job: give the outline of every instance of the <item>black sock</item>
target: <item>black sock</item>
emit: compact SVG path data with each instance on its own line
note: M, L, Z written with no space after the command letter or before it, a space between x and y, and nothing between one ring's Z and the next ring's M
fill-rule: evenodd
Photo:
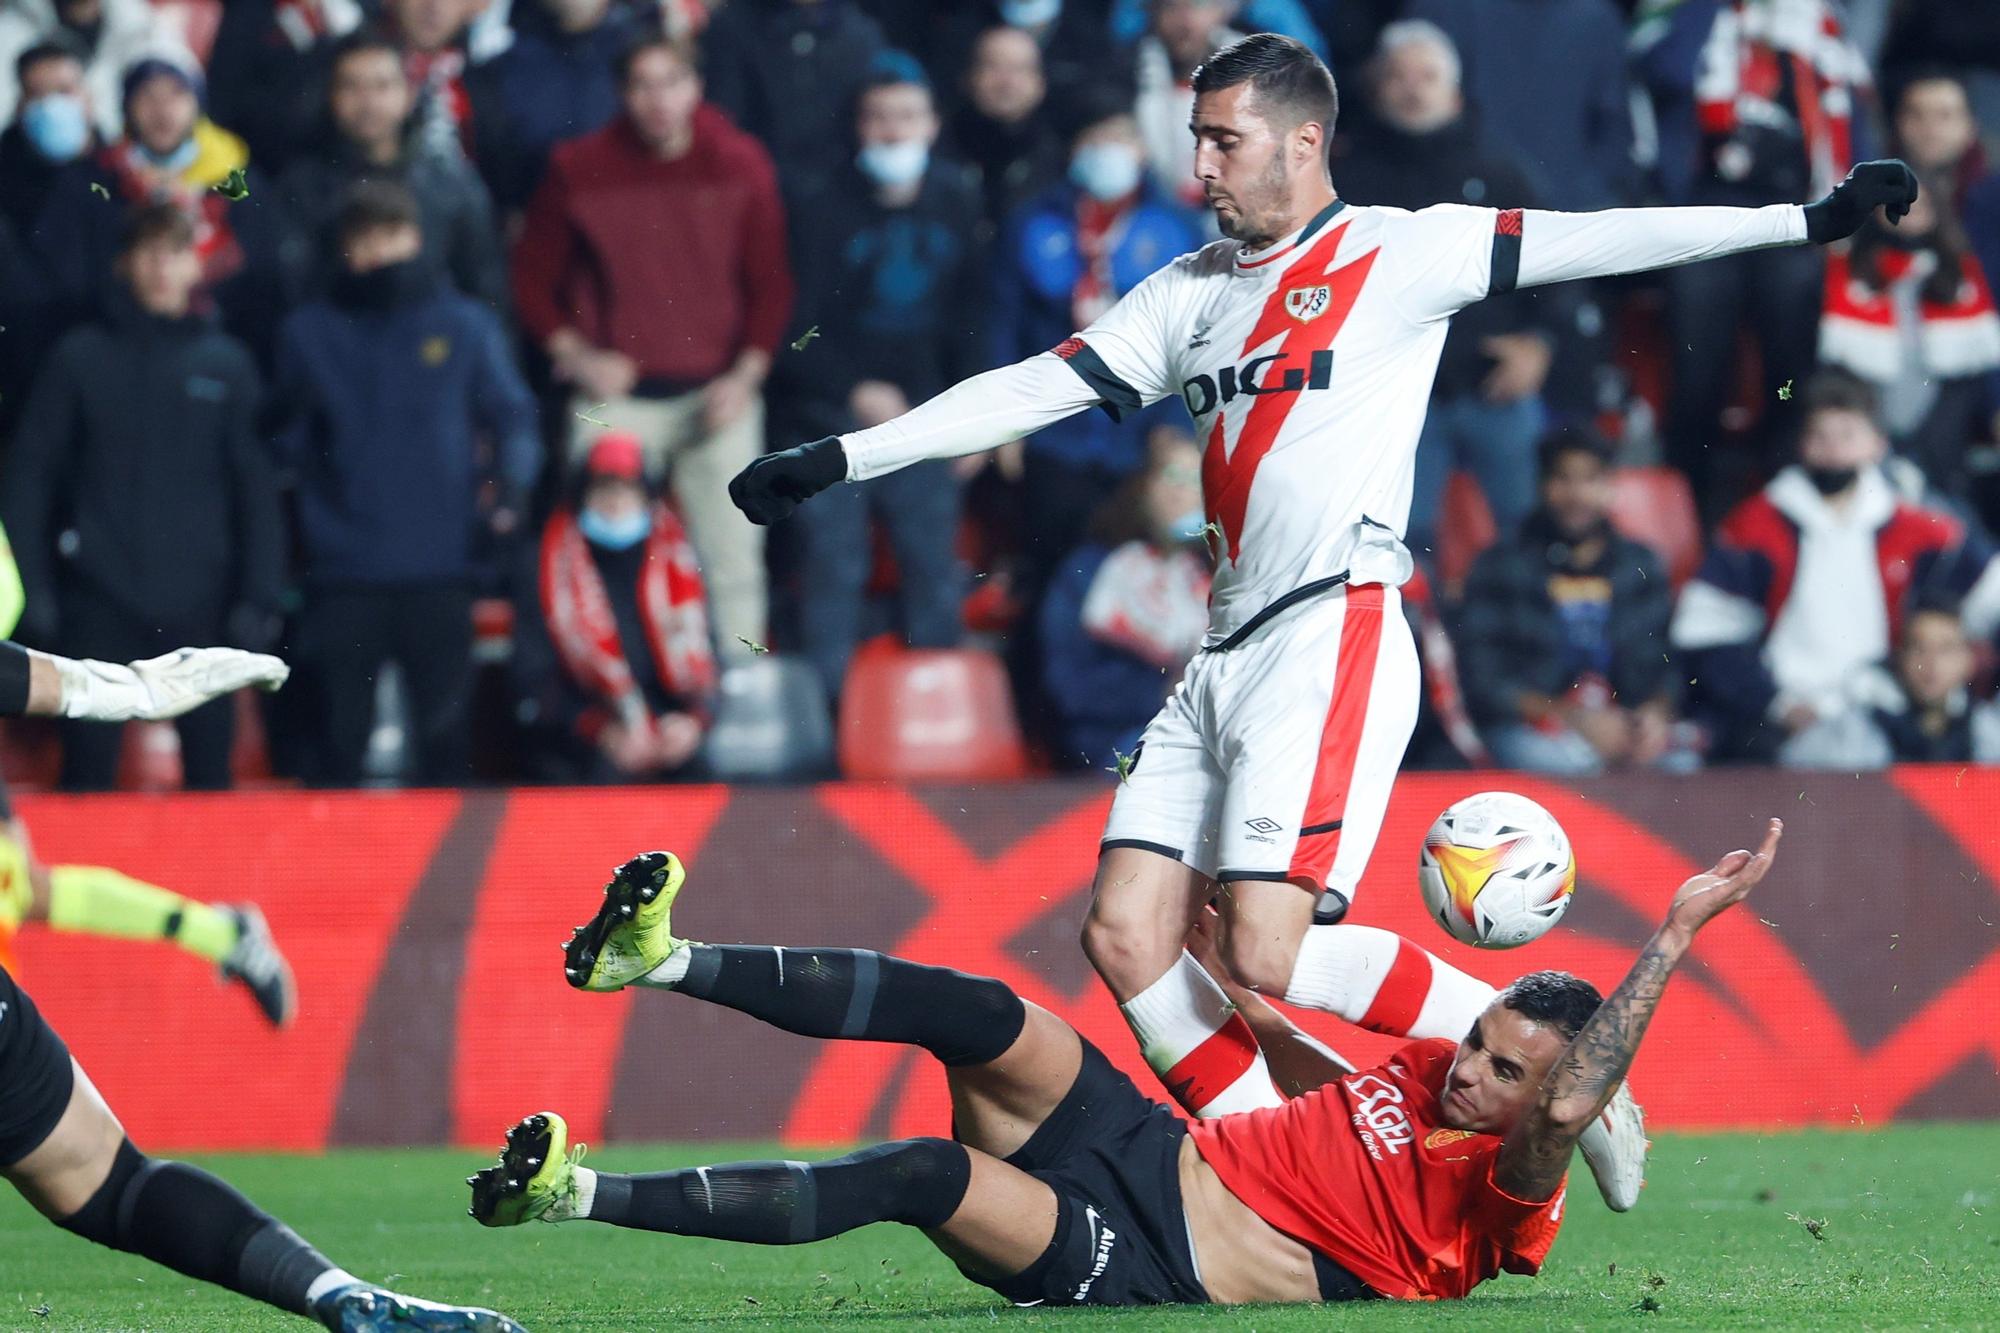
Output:
M828 1238L874 1222L893 1221L924 1229L942 1225L959 1208L969 1183L970 1157L962 1144L924 1137L883 1144L826 1162L745 1162L641 1175L598 1174L589 1218L624 1227L768 1245L797 1244Z
M262 1211L218 1177L188 1164L148 1158L127 1140L120 1146L109 1176L89 1201L59 1225L99 1244L141 1256L193 1278L219 1285L295 1314L310 1315L305 1294L314 1280L335 1267L288 1227Z
M1025 1022L1024 1004L1003 982L864 950L693 945L687 971L675 991L743 1012L785 1030L816 1038L841 1038L919 1045L948 1066L978 1065L997 1058L1015 1042Z

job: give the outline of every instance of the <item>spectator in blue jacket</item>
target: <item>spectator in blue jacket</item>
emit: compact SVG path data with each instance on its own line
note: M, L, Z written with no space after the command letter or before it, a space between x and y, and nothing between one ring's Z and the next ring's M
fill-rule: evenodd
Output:
M358 781L373 721L376 676L386 661L398 662L407 684L418 775L427 784L454 785L467 777L466 714L470 681L471 605L479 530L510 531L541 464L533 401L512 360L509 340L493 311L456 291L424 259L420 209L406 188L372 180L355 185L343 205L337 229L344 264L329 298L305 304L286 320L279 338L277 399L289 412L280 448L295 473L307 592L298 635L298 657L318 678L322 777L339 786ZM498 499L488 496L481 447L489 440L499 462Z
M1202 545L1205 522L1201 494L1199 448L1183 426L1161 426L1154 431L1147 464L1101 508L1084 543L1066 556L1040 608L1040 688L1054 721L1056 760L1065 767L1114 767L1117 754L1131 755L1145 726L1174 687L1205 632L1210 566Z
M1083 116L1072 139L1067 179L1022 208L1002 234L990 320L994 364L1010 363L1051 348L1088 324L1165 263L1201 244L1191 220L1147 175L1140 131L1130 111L1110 100ZM1027 439L1022 457L1023 492L1030 500L1023 520L1021 585L1031 601L1046 582L1056 561L1074 545L1093 512L1144 463L1147 434L1152 425L1186 419L1178 403L1165 402L1123 421L1095 412L1072 417Z
M468 92L482 107L474 148L480 171L502 213L523 209L539 183L552 147L558 142L590 133L611 122L621 107L615 68L618 55L635 31L630 16L614 8L610 0L535 0L542 12L540 23L515 22L515 39L504 53L467 71Z

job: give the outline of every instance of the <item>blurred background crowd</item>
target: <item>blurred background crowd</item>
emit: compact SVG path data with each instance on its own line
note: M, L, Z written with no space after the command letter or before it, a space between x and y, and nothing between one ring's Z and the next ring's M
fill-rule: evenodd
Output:
M0 511L11 545L20 640L72 655L125 660L196 642L284 652L298 673L272 701L228 700L168 726L10 732L8 775L72 788L932 776L1117 767L1201 640L1209 572L1199 450L1177 401L1120 421L1090 412L998 452L837 488L766 533L729 506L726 481L758 452L883 422L967 374L1050 349L1171 258L1215 236L1191 173L1191 70L1240 32L1283 31L1327 58L1344 94L1332 177L1353 203L1568 208L1810 201L1864 158L1903 155L1924 185L1914 213L1837 249L1771 250L1662 274L1506 296L1458 317L1435 384L1409 526L1427 706L1410 762L1575 773L1742 762L1859 769L1907 759L2000 760L2000 708L1992 700L2000 590L1987 534L2000 524L2000 174L2000 7L1989 0L213 0L209 0L0 0Z

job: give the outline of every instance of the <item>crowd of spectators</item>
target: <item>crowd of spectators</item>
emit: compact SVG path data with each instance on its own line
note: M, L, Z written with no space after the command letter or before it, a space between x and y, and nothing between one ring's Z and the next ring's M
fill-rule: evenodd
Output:
M761 451L885 421L966 375L1054 347L1170 259L1216 235L1191 174L1191 70L1239 32L1283 31L1327 57L1346 95L1331 158L1336 189L1355 203L1563 208L1810 201L1863 158L1900 153L1923 190L1902 226L1870 225L1844 247L1769 250L1656 275L1515 294L1472 307L1454 322L1423 434L1408 541L1418 556L1428 715L1413 763L1497 763L1560 774L1743 761L1854 769L1902 759L2000 760L1995 674L2000 585L1987 535L2000 520L2000 182L2000 5L1881 0L186 0L9 0L0 7L0 507L28 598L20 638L77 656L132 658L195 640L286 652L298 674L261 720L277 774L306 782L633 781L696 774L729 675L771 652L801 664L832 709L870 639L1001 654L1030 744L1048 767L1104 767L1130 747L1200 638L1209 576L1199 450L1180 405L1076 417L987 457L922 465L829 494L765 536L728 504L727 480ZM224 702L179 721L182 781L229 786L241 705ZM85 790L119 780L119 732L78 723L62 735L61 782ZM1698 548L1654 551L1625 494L1686 496Z

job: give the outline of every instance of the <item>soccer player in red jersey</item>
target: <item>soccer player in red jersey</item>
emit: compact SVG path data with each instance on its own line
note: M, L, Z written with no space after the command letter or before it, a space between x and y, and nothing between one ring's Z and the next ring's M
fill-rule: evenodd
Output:
M1682 885L1633 967L1607 1000L1575 976L1539 971L1500 991L1459 1041L1417 1040L1372 1069L1349 1071L1249 991L1236 992L1286 1100L1279 1106L1189 1124L1149 1098L1065 1023L995 981L860 950L701 945L672 936L669 910L685 879L677 858L656 851L616 871L597 914L566 946L566 977L581 990L659 987L734 1009L800 1035L917 1044L944 1064L953 1102L953 1136L883 1143L835 1160L728 1163L641 1176L584 1169L559 1114L532 1114L511 1131L499 1164L471 1177L473 1215L488 1225L587 1219L633 1228L762 1244L803 1244L884 1220L919 1227L971 1279L1020 1304L1131 1304L1460 1297L1499 1272L1536 1273L1559 1230L1571 1151L1622 1082L1668 981L1706 923L1748 894L1770 868L1782 827L1772 819L1758 852L1734 851Z
M1827 197L1809 205L1616 209L1584 214L1443 204L1412 211L1341 199L1327 165L1339 98L1331 75L1309 50L1284 37L1257 33L1216 52L1193 74L1195 169L1224 238L1162 267L1091 324L1049 352L975 376L891 421L768 455L731 481L731 498L754 523L776 523L816 493L927 460L990 450L1096 405L1118 416L1177 395L1203 445L1203 499L1216 562L1206 640L1129 760L1106 823L1084 949L1120 1004L1148 1062L1193 1114L1224 1114L1278 1103L1265 1060L1218 987L1181 947L1197 911L1219 897L1226 969L1243 985L1294 1004L1344 1013L1354 978L1392 964L1341 925L1375 843L1416 713L1421 676L1398 590L1414 569L1404 540L1417 445L1451 316L1487 296L1548 283L1656 269L1770 247L1830 243L1850 235L1880 207L1893 224L1916 197L1916 178L1901 161L1862 162ZM1613 1207L1631 1206L1644 1140L1627 1098L1621 1147L1586 1139L1582 1147Z

